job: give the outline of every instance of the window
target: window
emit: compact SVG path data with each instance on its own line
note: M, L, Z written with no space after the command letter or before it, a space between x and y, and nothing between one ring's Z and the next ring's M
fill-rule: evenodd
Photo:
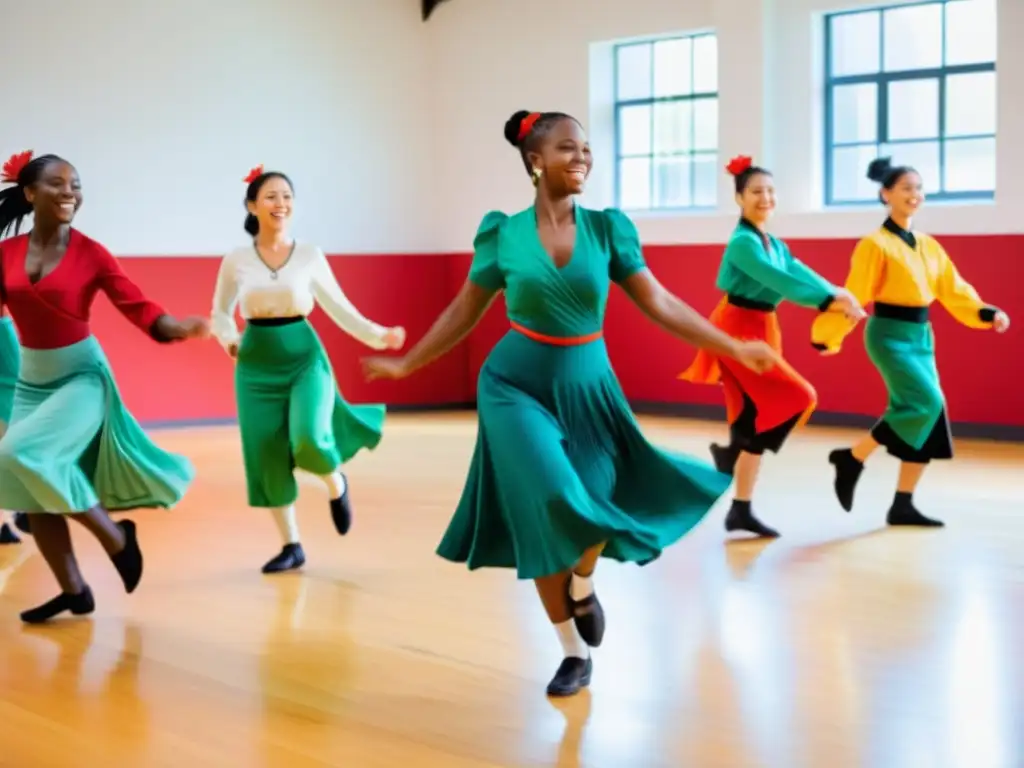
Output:
M877 186L865 177L869 162L880 155L893 156L893 163L912 165L920 171L929 197L941 199L992 199L995 190L996 144L996 0L932 0L925 2L833 14L826 17L826 41L825 178L826 204L836 205L877 201Z
M616 196L618 207L628 210L706 209L716 207L718 179L718 62L717 39L712 33L637 43L623 44L615 47Z

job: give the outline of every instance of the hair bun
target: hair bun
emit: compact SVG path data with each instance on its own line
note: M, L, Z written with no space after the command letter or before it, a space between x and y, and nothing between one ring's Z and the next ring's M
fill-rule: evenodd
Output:
M532 113L526 110L519 110L512 115L507 121L504 127L504 137L511 145L517 148L519 147L519 134L522 122L527 117Z
M882 183L892 169L891 157L883 157L873 160L869 165L866 174L867 178L877 183Z

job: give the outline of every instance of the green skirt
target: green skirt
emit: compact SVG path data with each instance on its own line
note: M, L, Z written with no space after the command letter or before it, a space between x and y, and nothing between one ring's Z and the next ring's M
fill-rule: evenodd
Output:
M380 443L386 411L385 406L376 404L350 405L340 396L326 352L312 326L303 318L289 318L282 321L249 321L243 335L238 353L235 380L239 422L250 506L261 508L287 506L298 497L298 486L293 473L296 468L321 476L330 474L364 448L372 450Z
M155 445L125 408L107 360L96 338L90 337L67 347L47 350L21 349L21 374L16 388L10 425L0 442L0 508L35 513L80 513L99 505L110 511L173 507L182 497L195 475L188 459L167 452Z
M10 317L0 317L0 436L4 432L11 416L13 405L15 388L20 368L20 352L18 339L13 322Z
M875 440L892 455L902 461L925 463L934 459L948 459L953 457L953 446L945 400L936 366L933 328L930 323L872 316L867 322L865 330L865 344L869 357L884 380L888 393L888 407L872 431Z
M515 568L519 578L532 579L562 572L576 565L585 550L605 541L604 558L646 564L700 523L727 489L732 478L716 471L710 464L655 448L643 436L611 367L604 340L566 347L543 344L512 331L495 346L481 370L478 385L478 438L462 497L436 553L447 560L466 564L471 569L483 567Z

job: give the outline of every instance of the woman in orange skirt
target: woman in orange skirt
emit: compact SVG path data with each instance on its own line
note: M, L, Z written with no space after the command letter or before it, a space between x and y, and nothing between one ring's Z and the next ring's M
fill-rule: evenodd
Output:
M781 358L781 330L775 309L783 299L811 309L841 311L854 320L865 316L862 308L849 292L830 283L793 256L784 242L764 231L775 206L775 192L771 172L753 165L750 157L736 157L726 167L734 177L737 202L742 216L725 249L716 284L726 294L709 320L730 336L746 340L764 340L780 354L779 364L760 375L702 349L690 367L679 378L701 384L720 384L724 390L731 442L726 446L711 444L711 453L719 471L736 476L735 496L725 522L726 531L746 531L764 537L776 538L779 532L761 522L752 511L751 500L764 451L778 452L792 430L806 422L816 406L817 396L813 386Z

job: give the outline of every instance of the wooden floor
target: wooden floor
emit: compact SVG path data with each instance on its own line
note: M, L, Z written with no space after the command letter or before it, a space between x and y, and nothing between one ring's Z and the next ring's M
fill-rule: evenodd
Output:
M55 594L54 585L32 544L0 548L0 765L12 768L200 768L343 766L347 768L584 766L598 768L1004 768L1024 765L1024 496L1024 446L961 443L958 460L932 471L919 494L920 506L950 523L940 532L885 531L881 526L895 479L896 463L881 455L868 468L854 514L842 513L831 496L825 453L849 434L806 429L783 456L767 459L758 509L785 537L775 543L724 543L721 507L694 533L646 569L602 563L597 582L610 622L589 693L555 705L543 690L560 658L559 646L530 585L501 572L468 573L432 554L460 491L476 428L471 416L395 416L377 453L360 457L349 467L357 518L352 534L343 540L333 534L321 486L304 481L300 512L309 563L303 575L263 577L258 568L280 545L267 514L246 509L237 435L232 427L158 433L160 443L193 458L199 479L178 511L138 513L148 570L139 591L127 598L97 544L76 532L76 541L99 603L95 617L38 628L21 627L16 612ZM660 418L643 422L654 442L702 455L721 427Z

